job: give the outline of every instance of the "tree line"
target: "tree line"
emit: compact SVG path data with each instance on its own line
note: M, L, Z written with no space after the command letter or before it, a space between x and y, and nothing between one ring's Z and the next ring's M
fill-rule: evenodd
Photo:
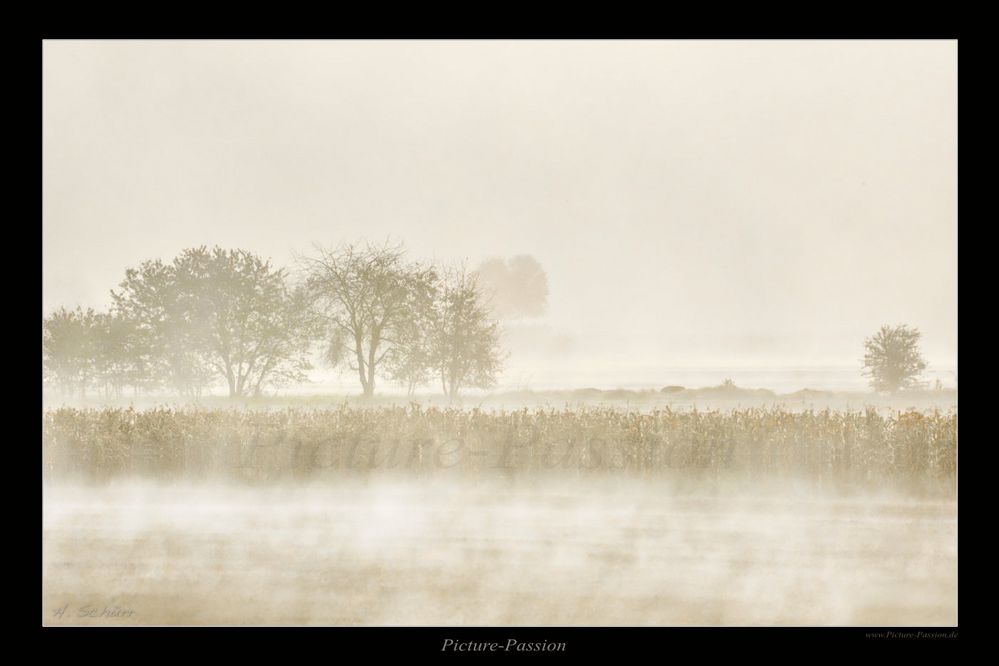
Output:
M60 308L42 319L43 382L67 395L84 397L92 389L111 399L129 393L168 391L196 398L217 385L226 387L230 397L259 396L265 389L306 381L317 351L327 364L355 373L364 396L371 397L380 378L398 382L412 394L419 387L434 383L452 400L465 388L490 388L495 384L504 356L499 344L498 327L476 274L460 266L445 266L408 260L403 246L345 245L333 248L315 247L314 253L297 257L294 274L247 250L202 247L186 249L171 261L149 260L126 270L125 278L111 294L112 304L108 311Z

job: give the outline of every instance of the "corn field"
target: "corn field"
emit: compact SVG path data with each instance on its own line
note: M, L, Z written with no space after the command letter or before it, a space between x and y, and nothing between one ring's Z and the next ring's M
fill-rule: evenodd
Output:
M96 480L131 474L182 479L232 477L248 480L301 480L332 475L395 471L419 475L619 472L646 476L670 472L692 478L714 473L730 473L742 478L767 480L793 476L819 481L876 484L886 483L952 489L956 476L956 413L910 411L885 415L872 409L860 412L749 409L732 411L671 411L628 412L606 408L496 412L412 406L369 409L254 411L156 408L148 410L60 408L43 413L43 461L47 478L73 476Z

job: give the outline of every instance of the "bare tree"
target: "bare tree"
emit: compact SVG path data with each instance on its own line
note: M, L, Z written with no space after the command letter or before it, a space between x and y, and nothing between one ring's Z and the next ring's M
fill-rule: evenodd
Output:
M870 384L874 390L892 392L919 386L919 377L927 365L920 352L918 345L920 334L919 330L903 325L893 326L883 325L875 335L865 339L864 375L870 377Z
M498 324L492 320L476 275L467 273L463 266L447 273L441 283L432 328L432 357L435 369L439 374L443 391L452 400L456 399L460 390L465 387L490 388L494 386L503 361L503 356L499 345Z
M401 350L412 338L412 327L421 303L432 297L435 272L433 268L405 261L405 250L400 246L368 246L349 245L330 249L315 246L317 256L300 258L305 271L305 284L313 315L324 332L327 343L326 359L333 365L345 363L357 374L365 397L371 397L374 393L378 371L393 350Z

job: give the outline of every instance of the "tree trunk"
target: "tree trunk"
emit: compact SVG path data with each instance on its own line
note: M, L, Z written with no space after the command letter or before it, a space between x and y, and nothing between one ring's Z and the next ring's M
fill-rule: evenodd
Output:
M367 371L368 375L367 382L367 397L372 397L375 385L375 377L376 353L378 345L380 341L377 332L372 334L369 346L369 350L367 366Z
M369 384L367 377L365 360L363 351L362 340L360 336L355 335L355 351L357 362L357 369L360 382L362 387L364 397L370 397L373 391Z

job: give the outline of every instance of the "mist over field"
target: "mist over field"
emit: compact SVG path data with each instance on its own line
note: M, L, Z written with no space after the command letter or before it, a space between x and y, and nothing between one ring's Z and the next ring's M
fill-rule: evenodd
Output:
M260 488L122 483L103 488L58 487L46 495L44 605L49 608L71 607L51 624L139 624L472 626L657 625L919 626L956 624L956 517L953 502L893 496L830 496L788 486L726 492L723 484L705 484L697 492L680 492L672 483L594 477L583 480L541 479L518 483L395 480ZM105 606L135 613L117 618L102 617ZM100 610L95 618L79 614L83 605Z
M951 41L243 41L43 41L42 496L42 625L685 626L957 626L957 45Z

